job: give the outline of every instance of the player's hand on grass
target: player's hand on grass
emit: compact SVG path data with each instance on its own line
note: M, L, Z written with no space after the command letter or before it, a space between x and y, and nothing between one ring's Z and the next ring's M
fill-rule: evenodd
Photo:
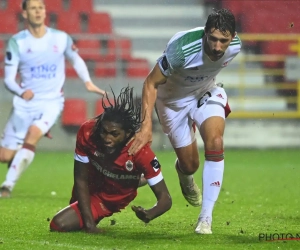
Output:
M99 234L104 232L104 230L96 227L97 226L93 227L85 228L83 229L86 233L95 234Z
M145 129L141 129L140 131L135 134L133 143L131 145L129 149L128 148L128 153L129 155L133 155L137 153L140 149L148 143L151 143L152 141L152 127Z
M138 218L142 221L146 223L149 223L150 222L150 218L148 218L148 214L147 210L146 210L140 206L136 207L137 206L133 206L131 207L132 209L135 213Z
M30 90L25 90L21 96L23 99L28 101L32 99L34 97L34 93Z

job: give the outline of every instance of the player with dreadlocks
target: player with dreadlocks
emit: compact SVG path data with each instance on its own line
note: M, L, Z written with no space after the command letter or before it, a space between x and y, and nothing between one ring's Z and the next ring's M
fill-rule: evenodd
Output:
M229 10L225 9L216 10L208 16L205 26L178 32L169 41L164 52L153 69L148 75L144 82L142 101L142 111L145 116L140 129L128 152L133 155L152 138L152 111L155 103L157 112L163 131L167 134L177 156L175 166L183 196L193 206L202 206L195 232L201 234L211 234L213 209L219 195L223 179L224 165L224 156L223 137L225 126L225 119L231 111L227 103L227 96L225 90L216 82L216 78L220 71L229 65L229 64L241 50L241 42L235 31L235 17ZM203 172L203 199L199 188L194 180L193 174L199 169L199 156L194 127L198 128L204 144L205 158Z
M50 224L50 230L53 231L65 232L83 230L89 233L101 233L102 231L97 225L103 217L108 217L124 208L136 197L140 179L142 174L147 181L157 199L157 203L151 209L145 209L139 206L132 206L132 209L138 218L146 223L161 215L170 209L172 204L171 198L160 170L160 164L149 145L145 145L138 153L133 156L128 155L128 148L131 144L133 140L133 136L140 127L142 121L140 105L136 105L134 101L132 88L127 87L121 90L120 95L107 105L102 101L104 112L98 116L82 124L77 135L74 166L74 185L70 205L59 212L55 215Z

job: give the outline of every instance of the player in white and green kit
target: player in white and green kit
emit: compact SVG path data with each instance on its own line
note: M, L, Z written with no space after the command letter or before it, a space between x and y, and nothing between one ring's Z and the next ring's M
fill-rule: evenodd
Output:
M230 112L227 102L227 96L223 88L216 84L216 75L241 51L241 43L235 31L235 19L232 13L224 8L209 15L205 27L200 27L190 30L178 32L170 40L162 56L158 59L157 63L144 82L142 101L143 109L145 116L141 129L136 135L135 141L129 150L129 154L133 154L152 139L152 120L151 116L154 104L163 130L168 136L177 156L175 164L183 195L192 206L202 206L195 232L202 234L212 234L211 228L213 208L219 194L223 179L224 165L223 137L225 126L225 119ZM193 175L199 167L199 156L197 144L195 140L195 125L199 130L204 143L205 153L205 159L203 173L203 199L200 190L194 181Z
M92 83L85 63L78 54L76 49L70 36L64 32L46 27L44 23L46 15L44 2L41 0L23 0L22 6L23 10L23 17L28 21L28 29L21 31L10 38L6 49L5 68L5 75L4 80L6 88L14 94L12 111L3 133L0 150L0 162L11 162L6 178L0 189L0 197L9 197L12 190L23 171L29 166L33 159L35 154L35 148L41 137L47 133L53 125L63 109L64 99L62 88L65 80L65 57L69 60L80 78L85 84L86 88L90 91L103 95L105 92ZM17 84L16 77L18 70L21 77L21 85Z

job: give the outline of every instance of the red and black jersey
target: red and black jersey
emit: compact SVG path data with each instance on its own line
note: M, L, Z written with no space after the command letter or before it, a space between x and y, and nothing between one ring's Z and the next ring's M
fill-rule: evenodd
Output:
M148 180L149 185L154 185L163 179L160 169L160 165L155 155L149 145L144 146L138 153L133 156L129 156L127 151L132 142L123 148L119 155L113 159L106 157L104 153L98 151L99 149L91 142L90 137L93 128L95 124L95 120L89 120L82 125L78 132L77 137L75 153L74 159L86 164L89 169L89 189L91 194L95 194L111 209L118 211L122 208L126 207L137 195L137 189L141 174Z

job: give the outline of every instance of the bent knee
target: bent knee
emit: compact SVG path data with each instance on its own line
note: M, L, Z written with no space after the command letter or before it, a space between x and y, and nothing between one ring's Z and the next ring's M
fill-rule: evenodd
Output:
M15 154L15 151L11 151L11 150L8 151L2 148L0 150L0 162L3 163L9 163L13 158Z
M205 150L214 151L218 151L223 150L223 136L215 136L211 138L209 138L204 142L205 144Z
M199 161L199 157L195 158L184 159L183 161L179 160L179 165L176 166L179 166L179 170L184 174L188 175L192 175L193 174L198 170L200 162Z
M63 232L67 232L65 225L63 224L61 220L59 220L58 216L56 216L51 220L50 225L50 231Z

